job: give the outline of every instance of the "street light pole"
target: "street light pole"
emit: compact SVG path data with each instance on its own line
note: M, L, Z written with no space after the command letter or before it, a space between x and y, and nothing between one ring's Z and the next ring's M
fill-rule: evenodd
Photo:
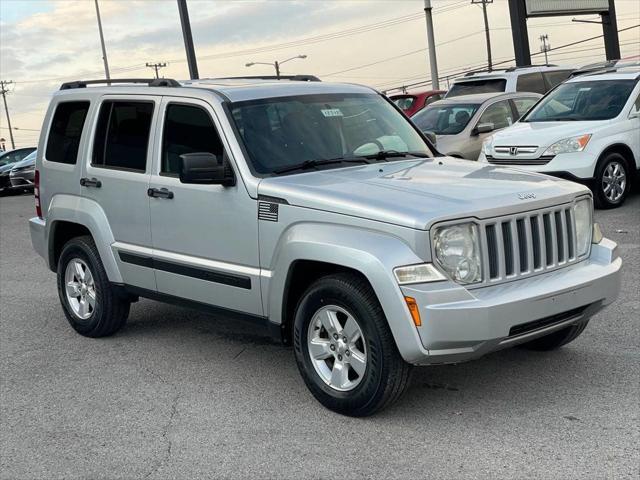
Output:
M424 0L425 7L424 7L426 22L427 34L427 38L429 53L430 68L432 89L437 90L439 89L438 69L437 64L435 44L432 16L432 11L431 0Z
M484 24L485 28L486 45L487 49L488 70L492 72L492 57L491 48L490 33L488 21L487 8L487 3L493 3L493 0L472 0L472 4L482 4Z
M548 42L548 34L544 34L539 37L542 43L540 49L544 54L545 58L545 64L548 64L548 53L546 52L550 51L551 47L551 46Z
M276 78L279 79L281 78L280 66L285 63L295 59L306 59L308 55L299 55L292 57L282 61L276 61L272 63L266 62L250 62L244 65L247 67L250 67L254 65L269 65L274 67L276 72Z
M95 6L96 10L99 33L101 44L102 53L104 65L106 79L110 81L110 76L108 63L106 50L103 32L100 13L98 2L98 0L95 0Z

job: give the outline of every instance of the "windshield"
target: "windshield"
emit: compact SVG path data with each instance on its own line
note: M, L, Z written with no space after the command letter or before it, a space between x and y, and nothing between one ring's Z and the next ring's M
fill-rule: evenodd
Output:
M526 116L523 121L528 122L573 121L591 121L612 119L620 113L635 85L635 80L596 80L564 83L544 97Z
M268 174L286 170L304 162L317 162L327 160L363 158L383 152L406 153L424 156L433 156L427 144L406 118L379 94L317 94L238 102L231 105L231 112L255 171L260 174ZM346 162L335 162L323 165L323 169L351 165ZM383 155L381 159L389 160L392 155Z
M492 79L487 79L457 82L453 84L446 96L448 98L465 95L487 93L504 92L506 88L506 79L500 78L496 78Z
M413 105L416 99L416 97L410 96L404 96L400 97L391 97L392 101L402 110L406 110L410 109Z
M432 132L438 135L454 135L459 133L465 128L480 106L480 104L433 104L414 115L411 119L422 132Z

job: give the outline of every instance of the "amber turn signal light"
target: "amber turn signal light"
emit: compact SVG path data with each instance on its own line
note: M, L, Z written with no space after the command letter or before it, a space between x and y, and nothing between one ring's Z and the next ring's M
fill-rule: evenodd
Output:
M412 297L405 296L405 301L408 307L413 320L415 326L420 326L422 325L419 308L417 304L415 299Z

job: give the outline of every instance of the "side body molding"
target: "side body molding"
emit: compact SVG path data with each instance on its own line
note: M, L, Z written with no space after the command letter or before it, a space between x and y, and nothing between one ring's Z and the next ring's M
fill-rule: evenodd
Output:
M53 234L57 222L64 221L80 224L88 229L92 235L110 282L123 283L122 277L117 265L111 246L115 242L106 214L99 204L93 200L83 197L65 194L57 194L51 200L47 214L46 235L48 247L48 263L51 267L53 259Z
M428 352L420 347L421 343L416 329L412 322L401 291L394 278L393 267L423 262L401 238L365 229L325 223L296 223L283 232L274 252L271 266L272 274L271 278L263 278L263 294L267 299L266 308L270 321L278 324L282 323L284 299L287 278L291 267L296 261L303 260L331 263L357 270L368 279L378 298L386 316L400 352L407 362L424 357Z

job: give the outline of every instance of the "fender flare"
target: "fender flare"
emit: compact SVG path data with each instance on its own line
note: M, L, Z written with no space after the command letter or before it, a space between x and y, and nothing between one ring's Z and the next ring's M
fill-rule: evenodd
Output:
M116 283L123 283L111 246L115 240L105 213L98 203L88 198L65 194L58 194L52 198L47 212L46 235L48 247L48 262L51 266L56 222L64 221L78 224L87 228L91 234L95 243L105 270L110 281Z
M395 236L361 228L319 223L299 223L292 226L283 233L274 253L272 265L272 276L269 282L266 308L270 321L278 324L282 323L285 290L291 267L296 261L302 260L315 261L343 266L358 271L367 278L380 302L399 350L404 359L409 362L428 354L422 346L416 327L413 323L402 293L393 274L393 267L420 263L424 261L401 239Z

